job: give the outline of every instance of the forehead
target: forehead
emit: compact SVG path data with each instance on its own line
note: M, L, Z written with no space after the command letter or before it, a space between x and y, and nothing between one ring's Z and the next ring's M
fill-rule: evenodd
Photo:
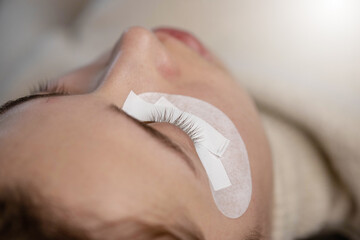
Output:
M15 146L24 148L28 147L31 148L35 146L50 149L61 148L64 144L69 151L74 145L85 147L89 152L91 144L96 144L98 148L117 144L119 149L121 146L134 147L139 147L139 141L131 141L140 136L143 139L149 138L136 125L120 114L112 113L108 108L109 104L102 99L81 95L43 99L37 99L19 106L8 112L2 119L0 123L0 144L8 144L9 153L11 148L11 143ZM144 149L149 144L141 144ZM146 143L150 143L154 141L146 141ZM34 151L39 148L33 148Z
M102 196L114 196L120 205L122 200L129 204L129 199L124 200L121 196L125 193L129 196L140 201L147 195L149 199L162 194L179 182L182 174L186 174L182 167L177 165L178 161L169 161L169 158L176 157L156 144L151 137L146 134L132 122L124 117L106 110L107 104L98 100L87 98L60 97L47 102L43 99L33 101L18 108L9 114L0 125L0 169L6 170L6 174L2 174L0 181L9 181L14 180L32 182L51 194L64 196L66 202L83 201L79 196L89 196L95 194L97 199ZM172 174L177 171L177 175Z
M74 152L78 155L85 154L93 150L91 146L102 141L108 144L100 144L97 146L108 146L116 140L123 145L132 142L124 140L122 136L127 135L130 123L125 118L111 114L105 110L105 103L92 98L80 96L69 96L46 99L37 99L19 106L7 113L2 120L0 124L0 145L6 151L8 156L16 154L16 148L34 154L45 154L49 151L57 152L53 157L62 154L71 152L74 148L78 147L79 151ZM120 136L119 132L123 133Z

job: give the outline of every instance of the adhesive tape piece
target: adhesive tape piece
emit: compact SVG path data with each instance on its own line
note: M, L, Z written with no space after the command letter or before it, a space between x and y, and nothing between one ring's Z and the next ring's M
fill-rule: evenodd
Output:
M155 110L156 111L162 113L165 111L170 111L172 120L174 121L182 114L187 118L189 118L196 125L196 129L199 129L202 139L194 145L197 153L204 167L212 186L215 191L229 187L231 183L224 167L219 158L225 151L230 141L224 137L207 123L203 120L189 113L183 112L164 99L160 99L157 103L154 104L146 102L131 91L122 108L126 113L141 121L150 121Z
M221 160L210 152L204 147L200 144L195 144L196 151L202 163L210 181L215 192L216 191L229 187L230 185L231 187L231 183L230 180L222 163L221 164Z

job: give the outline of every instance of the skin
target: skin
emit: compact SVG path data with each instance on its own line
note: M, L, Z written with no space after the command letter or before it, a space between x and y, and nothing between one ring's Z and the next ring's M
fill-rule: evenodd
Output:
M14 108L0 118L0 181L3 185L12 184L30 184L41 190L41 194L53 200L74 214L73 219L86 227L92 227L95 223L90 216L96 216L105 221L114 221L130 216L150 222L164 224L179 224L191 230L197 228L201 230L207 240L230 239L242 239L253 229L258 228L265 237L269 237L272 193L272 165L269 146L254 103L246 92L217 58L211 55L204 57L180 41L165 33L155 33L140 27L133 27L124 32L111 53L107 53L89 65L69 73L55 80L60 85L64 86L72 95L37 99ZM246 145L250 163L253 187L252 197L248 210L238 219L228 219L218 211L213 201L206 175L189 137L181 130L168 123L153 123L148 125L166 135L183 149L190 157L199 173L196 177L178 155L161 144L125 116L108 110L108 104L114 104L121 108L131 89L138 94L151 91L191 96L205 101L220 109L234 122ZM87 213L86 221L83 213Z

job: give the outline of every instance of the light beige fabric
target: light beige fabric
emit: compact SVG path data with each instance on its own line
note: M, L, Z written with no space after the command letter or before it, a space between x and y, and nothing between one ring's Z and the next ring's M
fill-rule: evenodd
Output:
M192 31L221 58L234 74L242 85L246 87L254 98L260 110L273 152L275 180L273 222L273 238L280 240L306 236L326 227L351 226L354 233L360 228L360 147L360 67L360 50L358 46L360 39L360 3L355 0L344 1L341 5L331 6L337 1L305 1L263 1L261 5L256 1L203 1L148 0L98 1L66 1L66 12L70 11L71 21L59 21L58 13L41 16L42 25L39 31L39 15L29 13L38 8L39 0L13 1L4 4L7 15L1 18L0 36L6 35L7 42L0 41L0 80L0 101L24 94L28 86L40 79L56 76L91 61L114 43L127 27L137 25L148 27L167 25L179 27ZM24 15L30 34L32 26L39 35L27 37L16 32L24 21ZM23 42L19 42L17 46L27 46L18 52L10 40L22 36ZM56 5L46 4L46 11L56 11L60 7ZM19 16L20 7L24 13Z

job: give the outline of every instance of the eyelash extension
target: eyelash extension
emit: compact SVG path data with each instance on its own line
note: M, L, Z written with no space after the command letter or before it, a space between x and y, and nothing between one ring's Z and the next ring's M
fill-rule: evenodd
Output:
M47 79L38 82L30 88L30 94L34 94L46 92L52 92L62 94L67 94L69 93L65 88L63 85L55 84L51 83L54 82L48 79Z
M194 143L201 141L202 137L200 134L200 129L193 120L192 120L188 117L185 116L184 112L183 112L174 120L173 121L174 110L165 110L162 112L156 111L152 112L150 116L151 122L166 122L174 125L178 127L187 134Z

